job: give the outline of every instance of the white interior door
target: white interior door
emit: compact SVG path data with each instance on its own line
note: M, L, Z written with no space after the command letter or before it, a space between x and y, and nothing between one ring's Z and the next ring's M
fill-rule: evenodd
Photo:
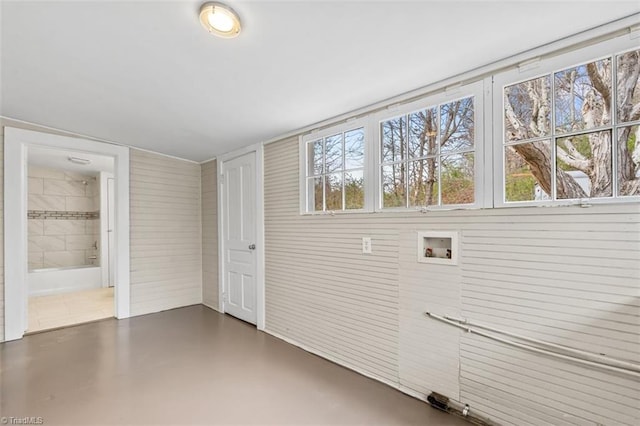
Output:
M256 218L257 207L256 196L256 152L252 152L227 161L222 164L224 208L223 212L224 260L223 288L224 312L255 325L257 320L257 291Z

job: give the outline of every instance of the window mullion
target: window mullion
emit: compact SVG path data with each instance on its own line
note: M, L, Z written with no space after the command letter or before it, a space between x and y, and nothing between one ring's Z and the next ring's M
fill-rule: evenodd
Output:
M612 160L611 164L612 182L612 198L617 198L619 193L618 188L618 177L619 173L618 168L618 148L617 137L618 133L617 126L618 122L617 99L617 55L611 55L611 80L612 84L610 100L611 104L611 152Z
M326 138L322 138L322 178L321 176L322 184L322 195L323 199L322 204L322 210L323 212L327 211L326 204L326 171L327 173L326 166Z
M437 108L436 126L437 128L436 151L435 156L436 163L437 177L438 199L437 206L442 206L442 197L441 174L441 160L440 156L441 150L441 140L442 136L441 131L441 126L442 118L441 113L442 105L438 105Z
M341 184L342 188L342 211L346 210L346 192L345 181L346 175L345 171L346 167L346 143L345 138L346 132L342 132L342 138L341 142L342 146L342 168L341 172L342 180Z
M557 151L556 128L556 105L555 82L555 75L552 71L550 75L550 89L551 115L550 119L551 121L550 126L551 160L551 194L549 194L551 200L556 202L557 184L556 174L557 166ZM571 107L574 108L573 104Z
M403 149L404 157L403 159L405 167L404 173L405 185L405 207L408 208L410 204L409 201L409 192L410 188L409 183L410 176L409 175L409 161L408 150L409 128L409 113L403 117L405 117L405 123L404 127L405 129L404 136Z

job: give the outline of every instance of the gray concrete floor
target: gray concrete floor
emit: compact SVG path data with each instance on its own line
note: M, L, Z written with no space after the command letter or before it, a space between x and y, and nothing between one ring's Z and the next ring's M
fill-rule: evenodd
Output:
M45 425L59 424L72 425L126 424L171 425L201 424L340 425L469 425L463 420L431 408L426 404L379 383L313 355L266 334L240 321L199 305L120 321L112 319L28 336L21 340L0 344L0 417L41 417Z

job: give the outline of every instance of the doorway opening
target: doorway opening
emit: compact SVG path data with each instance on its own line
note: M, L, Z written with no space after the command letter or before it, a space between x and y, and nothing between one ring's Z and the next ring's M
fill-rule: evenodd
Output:
M4 131L4 214L4 336L6 341L22 338L25 332L52 328L69 324L54 325L49 319L35 318L33 306L38 300L32 300L30 313L30 297L52 297L60 299L73 314L75 323L91 320L80 316L67 295L77 291L100 290L112 301L101 316L114 316L119 319L130 317L129 180L129 149L118 145L79 138L6 127ZM85 166L79 170L68 170L68 163ZM89 171L88 164L104 164ZM59 304L48 311L62 310ZM38 155L47 156L46 160L38 159ZM57 151L57 160L50 155ZM94 310L81 303L85 310Z
M27 150L27 221L28 273L27 278L28 304L27 333L42 331L107 318L114 317L113 261L115 257L113 242L114 220L114 158L109 156L39 147L32 147Z

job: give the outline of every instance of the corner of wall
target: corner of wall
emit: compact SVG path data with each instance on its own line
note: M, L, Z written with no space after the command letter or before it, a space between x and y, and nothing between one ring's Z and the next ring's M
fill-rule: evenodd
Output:
M202 296L203 304L215 310L218 310L218 224L217 201L217 160L212 160L205 163L201 164L201 188L202 252Z

